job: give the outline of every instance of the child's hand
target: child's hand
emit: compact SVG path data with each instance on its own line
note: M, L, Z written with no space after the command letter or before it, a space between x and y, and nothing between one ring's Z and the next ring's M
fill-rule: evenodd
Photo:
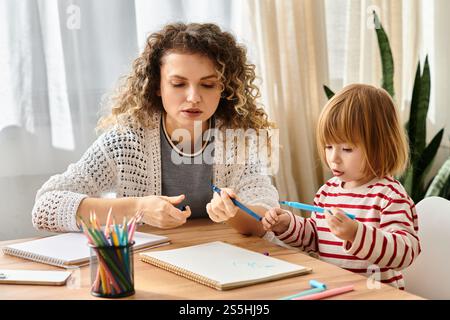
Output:
M339 238L346 241L353 242L355 238L358 227L358 223L347 216L342 210L335 208L331 208L332 215L326 209L325 214L326 219L332 233Z
M263 226L266 231L272 231L277 234L284 233L288 228L290 221L290 217L288 213L284 210L279 208L272 208L266 212L265 216L262 218L262 222Z

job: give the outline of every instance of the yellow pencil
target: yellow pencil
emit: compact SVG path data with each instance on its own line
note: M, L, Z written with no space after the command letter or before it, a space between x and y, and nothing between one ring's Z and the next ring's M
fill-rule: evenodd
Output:
M98 269L99 267L101 282L102 289L104 294L110 294L108 293L106 285L107 281L105 273L103 268L99 263Z
M119 246L118 236L117 235L114 229L113 230L113 234L112 232L113 238L114 246L117 246L115 247Z

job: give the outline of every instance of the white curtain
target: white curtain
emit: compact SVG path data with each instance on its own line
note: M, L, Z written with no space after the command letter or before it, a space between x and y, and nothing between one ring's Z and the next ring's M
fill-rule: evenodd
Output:
M327 48L326 43L324 2L320 0L248 0L244 12L252 13L252 19L247 19L252 39L249 46L257 52L256 57L257 66L262 80L262 96L269 115L278 125L280 138L280 158L279 171L275 178L275 183L282 199L312 203L315 193L323 180L322 167L317 155L314 131L317 117L326 100L321 85L328 82Z
M429 175L434 175L444 160L450 156L449 144L450 115L448 104L450 94L446 87L450 79L448 68L450 64L450 41L448 35L450 24L448 17L450 13L450 2L445 0L326 0L328 41L330 60L338 63L330 63L331 85L335 92L347 84L355 82L361 82L381 86L382 71L378 45L375 30L373 29L372 10L377 12L389 38L394 60L395 72L394 80L395 92L395 99L400 109L403 122L408 119L415 74L419 58L423 67L425 56L428 55L431 74L431 92L427 131L428 142L441 128L446 127L446 132L440 149ZM335 15L336 11L342 14Z
M432 25L429 26L432 36L426 39L433 44L425 45L422 51L428 51L430 48L431 70L431 78L432 84L431 97L428 128L428 137L434 136L437 131L444 127L446 127L442 144L433 167L430 171L430 175L434 175L446 159L450 158L450 109L449 105L450 97L450 92L447 87L450 82L450 74L449 70L450 62L450 39L448 31L450 30L450 1L444 0L435 0L434 6L429 9L435 18L426 21ZM424 2L422 6L427 6Z
M213 1L207 0L172 0L168 1L152 0L135 0L136 12L136 22L139 47L143 49L147 35L152 32L160 29L166 24L176 22L195 22L200 23L213 22L225 29L230 31L234 29L232 25L232 11L239 11L239 7L234 7L235 0L217 0Z
M167 22L180 21L209 21L217 23L226 29L231 29L231 11L234 3L226 0L214 1L195 0L191 1L175 0L165 1L89 0L0 0L0 93L2 100L0 107L0 151L0 240L31 236L39 233L32 228L31 211L37 189L52 175L64 171L70 163L77 161L96 137L95 128L101 106L102 97L113 90L120 78L128 73L143 44L148 33L157 30Z
M382 72L376 35L374 28L372 11L376 11L388 35L394 57L395 71L395 77L394 81L396 100L402 105L405 99L404 91L410 84L411 72L414 78L414 66L417 62L418 52L418 33L420 29L417 25L417 18L418 12L417 1L413 0L409 1L404 5L402 0L327 0L326 4L328 28L328 40L330 51L330 61L339 61L330 65L330 72L332 76L330 85L335 92L349 83L360 82L381 85Z
M31 212L36 191L50 175L64 171L70 163L77 161L95 138L95 128L101 97L112 89L121 75L127 71L138 51L134 2L119 0L71 1L67 0L1 0L0 6L0 94L2 98L0 124L0 240L35 235L31 222Z

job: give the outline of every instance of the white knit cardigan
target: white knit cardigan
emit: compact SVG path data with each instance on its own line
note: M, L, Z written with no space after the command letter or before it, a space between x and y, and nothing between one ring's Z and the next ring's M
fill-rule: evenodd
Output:
M87 197L100 197L106 193L111 192L116 193L116 197L140 197L150 195L161 195L161 168L160 127L161 113L155 113L152 117L150 126L144 127L135 124L127 126L123 131L116 127L98 137L77 163L70 164L64 173L52 176L37 192L35 204L32 213L32 223L35 228L56 232L79 231L76 221L76 212L81 201ZM220 187L226 187L234 189L238 197L246 204L262 206L266 208L278 207L278 193L272 184L269 176L262 173L261 163L257 153L257 147L255 139L249 139L249 156L244 164L236 164L235 157L235 147L225 150L223 141L216 137L213 170L213 183ZM226 153L225 161L218 161L224 156L224 149ZM216 121L216 128L220 125L220 121Z

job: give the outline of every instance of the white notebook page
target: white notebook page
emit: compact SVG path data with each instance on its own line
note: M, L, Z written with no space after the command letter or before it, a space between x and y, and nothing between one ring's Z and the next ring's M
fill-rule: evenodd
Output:
M160 251L144 252L139 255L152 257L164 262L216 281L223 285L237 282L271 278L277 275L291 273L300 270L305 270L308 268L278 259L222 242L218 241L176 249Z

